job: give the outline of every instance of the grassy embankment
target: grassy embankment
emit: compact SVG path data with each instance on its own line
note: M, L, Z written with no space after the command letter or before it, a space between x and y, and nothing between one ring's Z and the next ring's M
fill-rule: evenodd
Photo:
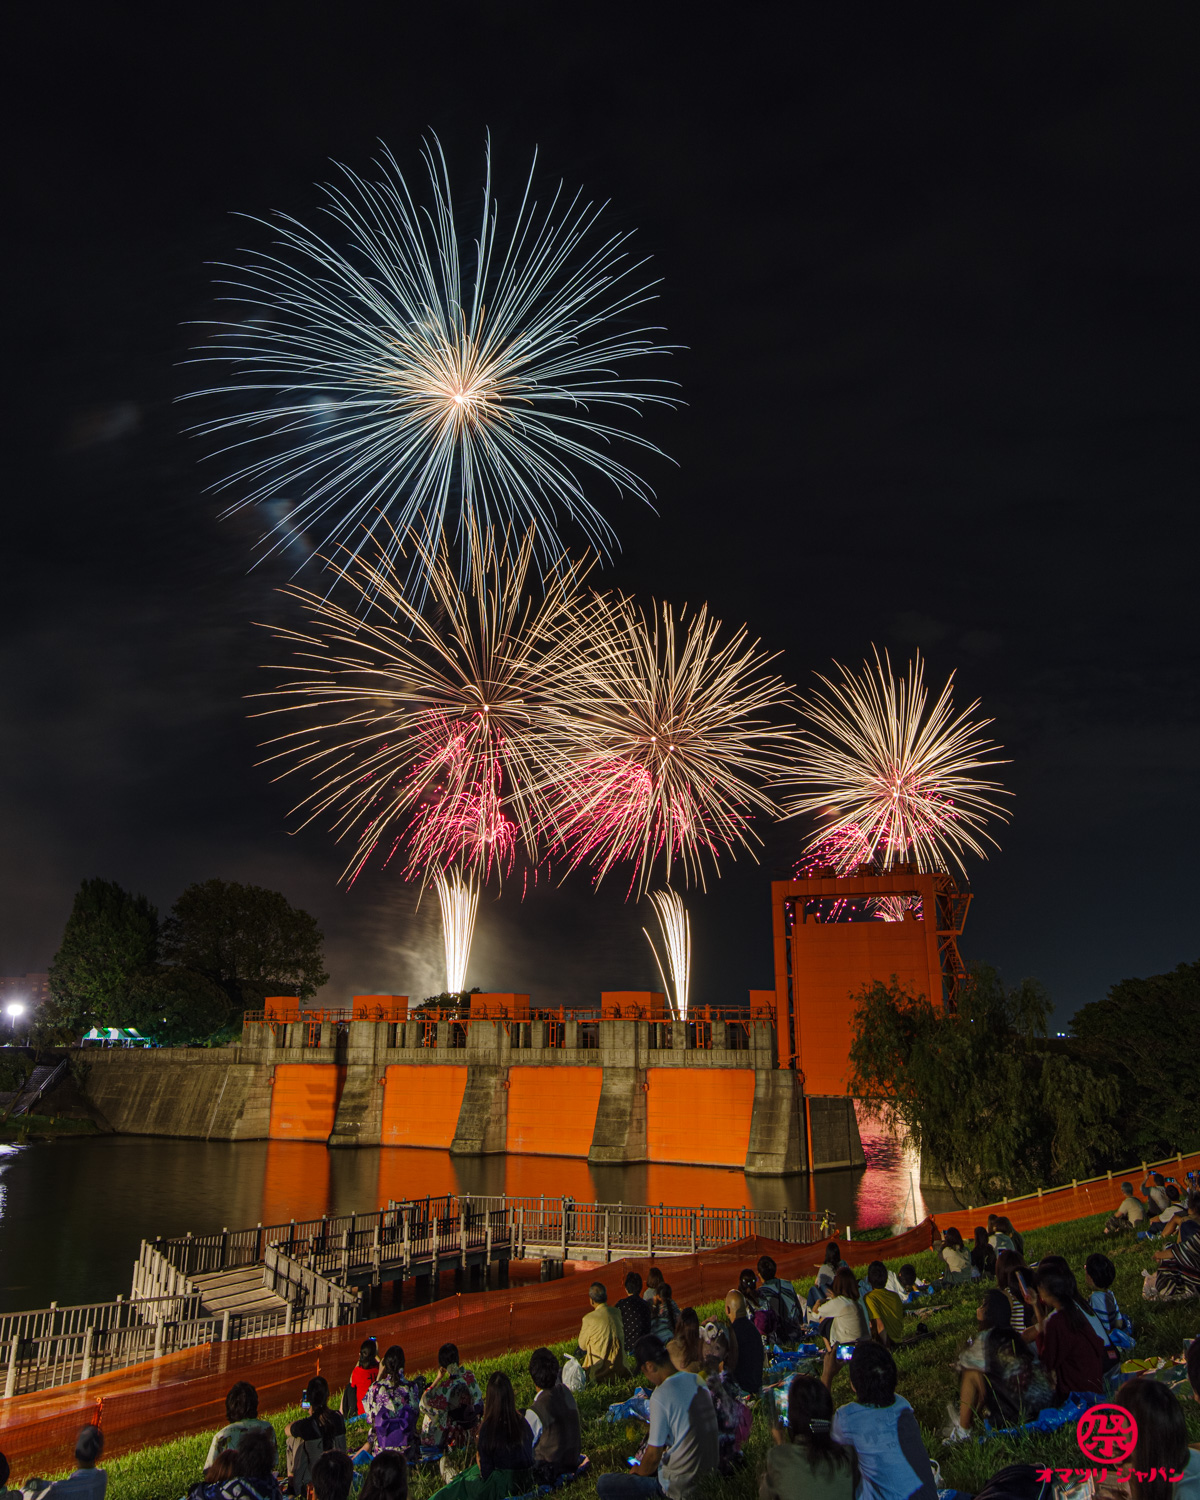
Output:
M949 1310L928 1319L935 1338L898 1352L899 1390L915 1406L929 1451L940 1464L943 1484L972 1492L980 1489L988 1476L1010 1462L1032 1462L1073 1468L1081 1461L1072 1429L1048 1437L943 1446L939 1434L946 1420L946 1401L957 1393L958 1376L950 1369L958 1351L976 1330L975 1317L983 1283L939 1291L935 1302L951 1304ZM1185 1338L1200 1334L1200 1301L1161 1306L1141 1301L1141 1269L1154 1266L1149 1249L1131 1239L1107 1241L1100 1232L1103 1216L1095 1216L1024 1234L1028 1258L1054 1253L1065 1255L1081 1280L1085 1256L1099 1248L1111 1256L1117 1267L1116 1295L1121 1306L1134 1319L1138 1356L1180 1356ZM108 1500L178 1500L199 1477L210 1436L206 1434L159 1446L115 1460L109 1466ZM578 1399L584 1426L584 1450L593 1461L593 1474L620 1467L644 1437L644 1428L634 1423L610 1425L604 1419L609 1404L631 1394L637 1382L586 1390ZM760 1406L746 1450L746 1467L734 1479L712 1483L712 1496L754 1500L770 1437ZM466 1348L462 1352L483 1385L490 1371L501 1369L511 1376L522 1409L531 1403L534 1389L527 1373L527 1353L474 1361ZM409 1491L416 1500L426 1500L439 1485L434 1472L414 1474ZM921 1276L932 1278L941 1266L930 1252L911 1258ZM1191 1442L1200 1441L1200 1404L1185 1405ZM846 1374L840 1372L833 1387L836 1405L853 1398ZM595 1500L595 1479L564 1491L575 1500ZM301 1414L298 1408L273 1416L283 1450L283 1429ZM570 1342L554 1346L560 1357L574 1345ZM698 1311L720 1314L715 1302ZM805 1291L812 1280L800 1280L796 1285Z

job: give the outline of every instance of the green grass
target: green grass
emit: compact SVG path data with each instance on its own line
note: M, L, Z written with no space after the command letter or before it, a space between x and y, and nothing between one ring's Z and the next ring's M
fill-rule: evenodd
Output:
M999 1468L1016 1461L1075 1468L1080 1461L1072 1428L1048 1437L966 1443L945 1447L940 1440L948 1400L957 1397L958 1377L949 1367L975 1328L975 1313L985 1282L939 1291L935 1302L951 1304L948 1310L927 1320L935 1338L897 1352L900 1391L915 1407L930 1454L940 1463L943 1485L974 1492ZM1082 1281L1083 1260L1094 1250L1102 1249L1118 1267L1114 1291L1123 1310L1133 1318L1137 1339L1136 1356L1180 1356L1184 1339L1200 1333L1200 1301L1162 1306L1141 1301L1141 1269L1154 1267L1149 1249L1133 1240L1106 1240L1101 1233L1102 1215L1024 1234L1026 1253L1031 1260L1050 1253L1064 1254ZM151 1448L109 1463L109 1500L178 1500L198 1478L211 1436L206 1434ZM609 1404L631 1394L636 1382L632 1380L579 1394L584 1450L592 1460L594 1474L621 1467L645 1434L636 1423L611 1425L603 1421ZM712 1495L754 1500L770 1437L760 1407L745 1449L746 1467L732 1479L712 1482ZM467 1349L462 1352L482 1383L494 1369L503 1369L512 1380L522 1409L532 1403L533 1387L527 1373L527 1352L490 1360L471 1360ZM415 1500L426 1500L441 1484L433 1471L414 1474L409 1489ZM932 1279L941 1267L931 1252L909 1258L923 1277ZM1189 1401L1185 1407L1191 1442L1200 1441L1200 1405ZM283 1429L302 1414L298 1408L272 1416L283 1452ZM837 1405L853 1398L846 1373L840 1371L833 1389ZM575 1500L595 1500L595 1479L566 1491ZM716 1302L698 1310L703 1315L721 1312ZM554 1346L560 1357L574 1346L570 1341ZM803 1292L812 1280L796 1282Z
M98 1134L98 1128L92 1120L28 1114L11 1117L0 1125L0 1139L22 1141L30 1137L41 1137L66 1134Z

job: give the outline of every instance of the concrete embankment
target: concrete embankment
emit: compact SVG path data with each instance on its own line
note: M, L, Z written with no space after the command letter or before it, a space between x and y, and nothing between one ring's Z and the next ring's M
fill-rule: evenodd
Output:
M778 1066L773 1025L753 1023L736 1032L714 1021L699 1046L687 1025L603 1019L587 1034L579 1025L475 1020L467 1027L451 1023L351 1021L347 1026L261 1023L245 1027L240 1044L220 1049L96 1050L84 1054L83 1094L99 1118L116 1132L223 1140L266 1138L328 1142L330 1146L391 1145L449 1149L453 1155L526 1154L584 1158L597 1165L661 1162L730 1167L765 1176L864 1163L852 1100L804 1097L796 1072Z

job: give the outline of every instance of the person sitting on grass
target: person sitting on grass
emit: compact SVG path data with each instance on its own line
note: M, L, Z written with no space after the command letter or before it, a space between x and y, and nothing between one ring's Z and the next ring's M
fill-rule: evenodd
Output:
M360 1451L375 1454L389 1448L403 1451L414 1460L419 1456L417 1438L421 1390L419 1382L409 1382L405 1376L405 1354L402 1346L394 1345L387 1349L379 1372L366 1392L362 1410L372 1423L371 1433Z
M989 1241L987 1229L979 1225L974 1231L974 1243L970 1253L971 1267L981 1277L993 1278L995 1274L997 1251Z
M739 1275L737 1290L741 1293L746 1303L747 1315L761 1336L765 1339L774 1335L778 1321L775 1311L771 1307L760 1301L758 1290L758 1277L752 1268L744 1268Z
M627 1354L631 1352L638 1339L650 1331L652 1315L650 1305L642 1295L643 1284L641 1276L635 1272L631 1272L626 1276L624 1284L626 1296L620 1299L616 1306L622 1324L623 1346Z
M62 1497L69 1496L73 1500L103 1500L107 1484L107 1472L96 1467L103 1451L104 1437L99 1427L89 1424L79 1431L74 1450L76 1469L69 1477L49 1484L39 1478L26 1481L25 1493L37 1495L39 1500L49 1496Z
M654 1265L647 1271L646 1286L642 1294L644 1300L652 1305L664 1281L663 1273L660 1267Z
M785 1342L793 1342L803 1337L805 1320L801 1312L799 1299L795 1288L791 1281L778 1275L776 1263L770 1256L764 1255L756 1262L761 1283L756 1294L758 1308L774 1313L775 1327L770 1330L759 1329L764 1333L769 1331L777 1338ZM753 1319L758 1327L758 1317Z
M205 1471L213 1465L218 1455L227 1447L238 1447L245 1435L253 1431L269 1434L272 1445L276 1445L275 1431L272 1424L258 1417L258 1396L255 1387L246 1381L238 1381L230 1389L225 1398L226 1426L216 1433L211 1442L205 1462ZM277 1457L271 1465L275 1468Z
M1129 1319L1122 1314L1111 1289L1116 1273L1114 1264L1108 1257L1098 1253L1093 1253L1087 1257L1085 1264L1085 1281L1090 1293L1090 1306L1100 1325L1106 1346L1115 1346L1113 1334L1118 1333L1125 1335L1121 1342L1121 1347L1132 1347L1132 1339L1129 1335Z
M311 1481L308 1492L309 1500L349 1500L354 1478L354 1464L349 1455L334 1450L323 1454L313 1465Z
M697 1500L702 1480L718 1471L719 1439L714 1404L700 1377L674 1368L662 1341L650 1335L640 1340L633 1353L639 1370L653 1388L649 1406L649 1433L638 1463L625 1472L603 1474L596 1480L599 1500L637 1500L665 1494L671 1500Z
M674 1335L667 1345L668 1352L676 1368L699 1374L703 1370L704 1352L701 1339L698 1316L694 1308L686 1307L681 1310Z
M403 1454L395 1450L388 1449L375 1456L370 1463L363 1486L356 1500L408 1500L408 1468Z
M222 1449L213 1462L205 1467L202 1480L192 1487L188 1492L186 1500L224 1500L227 1484L243 1474L243 1465L240 1452L236 1447L230 1446ZM8 1492L0 1491L0 1497Z
M732 1289L727 1294L725 1301L725 1312L737 1351L736 1363L730 1374L737 1386L748 1395L757 1396L761 1394L765 1353L762 1337L749 1317L745 1299L740 1290Z
M1132 1182L1125 1182L1120 1186L1123 1196L1117 1208L1106 1222L1103 1231L1106 1235L1123 1232L1141 1225L1145 1219L1145 1209L1143 1204L1134 1194Z
M1009 1301L1012 1312L1012 1325L1022 1338L1031 1343L1036 1339L1037 1323L1035 1308L1026 1299L1019 1283L1023 1280L1026 1288L1032 1292L1036 1291L1037 1277L1016 1251L1005 1251L997 1256L996 1287L1005 1294Z
M985 1236L987 1242L997 1255L1003 1250L1016 1250L1016 1245L1009 1233L1001 1229L998 1216L992 1213L988 1218Z
M835 1275L830 1289L831 1295L814 1309L820 1320L820 1332L827 1345L821 1379L831 1388L837 1365L837 1345L855 1343L868 1338L869 1331L866 1313L859 1299L859 1286L853 1270L844 1265Z
M557 1358L548 1348L542 1347L534 1351L529 1360L529 1373L536 1389L532 1410L540 1428L533 1451L535 1481L537 1485L556 1485L560 1479L577 1471L582 1460L580 1418L574 1396L559 1379L560 1369Z
M259 1430L244 1435L236 1450L241 1467L241 1474L226 1483L221 1492L222 1500L282 1500L282 1492L274 1472L276 1461L276 1446L274 1432L269 1436Z
M1053 1271L1068 1277L1074 1289L1073 1300L1096 1336L1104 1347L1105 1357L1103 1373L1107 1373L1119 1363L1119 1355L1108 1339L1104 1325L1091 1303L1079 1290L1075 1276L1064 1257L1051 1255L1042 1258L1038 1265L1038 1272Z
M1200 1492L1200 1451L1189 1447L1187 1425L1183 1407L1169 1387L1151 1378L1138 1377L1125 1382L1113 1400L1130 1412L1137 1426L1137 1442L1132 1456L1122 1467L1132 1472L1128 1484L1130 1500L1189 1500ZM1172 1481L1171 1475L1183 1476Z
M447 1342L438 1351L439 1374L422 1393L419 1407L422 1418L420 1436L421 1447L441 1454L443 1478L451 1477L453 1471L448 1456L466 1447L476 1428L483 1405L483 1397L473 1373L460 1364L458 1346Z
M846 1263L842 1259L839 1243L830 1240L826 1247L823 1261L816 1269L816 1278L813 1286L807 1294L807 1307L811 1310L831 1295L830 1289L837 1270Z
M882 1261L875 1260L867 1268L867 1280L871 1288L865 1299L866 1309L871 1335L889 1347L899 1343L904 1339L905 1315L903 1302L895 1293L887 1289L888 1273Z
M1172 1217L1163 1230L1162 1238L1164 1242L1175 1239L1182 1245L1200 1233L1200 1192L1194 1189L1189 1191L1182 1204L1183 1212Z
M940 1280L940 1285L948 1285L969 1282L972 1278L972 1266L960 1232L953 1226L949 1226L945 1231L941 1238L933 1243L933 1247L947 1269Z
M832 1440L833 1404L831 1394L821 1381L810 1375L795 1375L788 1389L786 1429L776 1421L770 1426L774 1446L770 1448L759 1486L759 1500L802 1500L819 1496L821 1500L854 1500L859 1477L855 1450Z
M354 1417L363 1414L365 1410L364 1402L367 1391L376 1378L380 1369L377 1351L377 1341L371 1336L361 1344L358 1359L347 1383L352 1392L352 1396L343 1395L342 1414L348 1417Z
M913 1409L905 1398L896 1394L897 1374L894 1358L884 1346L869 1342L858 1344L849 1363L849 1376L856 1400L838 1408L833 1417L832 1440L854 1450L860 1473L857 1500L936 1500L937 1491L930 1462Z
M1005 1215L995 1215L997 1230L1011 1240L1013 1248L1024 1259L1024 1244L1022 1234L1014 1228L1009 1217Z
M1042 1367L1036 1361L1028 1344L1018 1336L1011 1324L1011 1308L1007 1296L999 1290L988 1291L976 1312L981 1334L960 1353L957 1366L962 1372L957 1412L950 1402L950 1442L966 1439L976 1417L989 1415L1005 1428L1023 1423L1054 1402L1054 1391Z
M608 1304L608 1295L604 1284L597 1281L589 1286L590 1311L582 1319L576 1355L592 1383L601 1383L626 1374L622 1319Z
M1186 1214L1186 1204L1182 1201L1179 1190L1174 1183L1169 1183L1164 1186L1168 1201L1166 1208L1148 1222L1146 1227L1148 1233L1162 1235L1170 1227L1177 1224Z
M329 1386L324 1377L317 1376L308 1382L303 1398L309 1409L307 1414L287 1428L286 1440L288 1477L294 1494L303 1495L311 1480L313 1466L321 1454L335 1450L344 1453L347 1449L345 1418L329 1407Z
M896 1294L905 1305L913 1301L917 1294L917 1275L914 1265L906 1264L900 1267L898 1271L888 1271L887 1276L886 1289Z
M1027 1299L1034 1307L1037 1319L1036 1348L1048 1375L1055 1383L1055 1405L1061 1405L1072 1392L1102 1392L1105 1362L1105 1346L1091 1326L1077 1299L1077 1287L1074 1276L1055 1267L1039 1267L1036 1300L1032 1291Z
M512 1383L507 1374L497 1370L489 1376L485 1391L484 1410L476 1438L478 1462L435 1493L444 1500L501 1500L508 1495L526 1493L532 1485L533 1449L533 1432L517 1407Z
M1156 1171L1147 1171L1139 1190L1143 1195L1149 1218L1153 1217L1165 1210L1169 1201L1164 1176Z
M651 1334L665 1344L673 1337L679 1319L679 1309L674 1300L671 1286L665 1282L661 1282L656 1292L652 1307Z

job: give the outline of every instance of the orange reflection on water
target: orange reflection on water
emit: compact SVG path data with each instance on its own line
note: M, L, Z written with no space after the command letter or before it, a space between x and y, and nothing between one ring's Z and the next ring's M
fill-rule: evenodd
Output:
M324 1143L270 1140L267 1144L262 1193L261 1222L266 1225L318 1218L330 1210L330 1153Z

